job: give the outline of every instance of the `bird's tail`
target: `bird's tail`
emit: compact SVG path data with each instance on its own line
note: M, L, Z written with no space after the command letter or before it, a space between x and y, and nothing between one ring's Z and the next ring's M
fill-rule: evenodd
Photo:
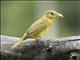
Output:
M17 41L11 48L11 49L15 48L22 43L23 43L23 39L19 38L21 39Z
M21 44L21 42L22 44L25 39L27 35L27 33L25 33L22 38L19 39L11 48L11 49L15 48Z

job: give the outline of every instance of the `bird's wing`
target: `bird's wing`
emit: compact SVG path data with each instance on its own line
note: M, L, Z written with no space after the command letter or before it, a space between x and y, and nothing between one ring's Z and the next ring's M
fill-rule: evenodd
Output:
M42 20L43 21L37 21L34 23L32 25L27 31L28 35L31 36L32 36L42 31L46 28L47 28L47 24L46 21Z

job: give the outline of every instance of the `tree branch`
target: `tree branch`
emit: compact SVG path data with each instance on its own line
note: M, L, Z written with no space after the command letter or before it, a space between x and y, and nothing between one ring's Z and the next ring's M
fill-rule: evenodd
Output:
M18 47L14 49L10 49L10 48L14 43L15 45L15 42L19 39L15 37L5 36L1 35L1 44L0 55L2 60L7 60L5 59L10 60L74 60L75 59L80 60L80 36L67 37L58 39L54 39L47 41L41 40L43 39L39 40L33 40L29 39L25 41L24 42L24 43L19 46Z

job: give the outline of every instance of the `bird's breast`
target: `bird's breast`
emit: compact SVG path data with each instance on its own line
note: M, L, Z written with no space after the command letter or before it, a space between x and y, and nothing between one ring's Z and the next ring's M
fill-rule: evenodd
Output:
M49 31L51 26L52 26L52 21L51 20L47 20L47 26L40 34L39 32L39 36L42 36Z
M51 26L53 21L54 20L47 20L47 26Z

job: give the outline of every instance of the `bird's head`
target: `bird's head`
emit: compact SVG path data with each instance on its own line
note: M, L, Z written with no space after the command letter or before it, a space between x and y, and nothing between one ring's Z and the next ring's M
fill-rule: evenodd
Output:
M59 17L63 18L63 15L53 10L50 10L46 11L44 16L45 16L50 19L53 19Z

